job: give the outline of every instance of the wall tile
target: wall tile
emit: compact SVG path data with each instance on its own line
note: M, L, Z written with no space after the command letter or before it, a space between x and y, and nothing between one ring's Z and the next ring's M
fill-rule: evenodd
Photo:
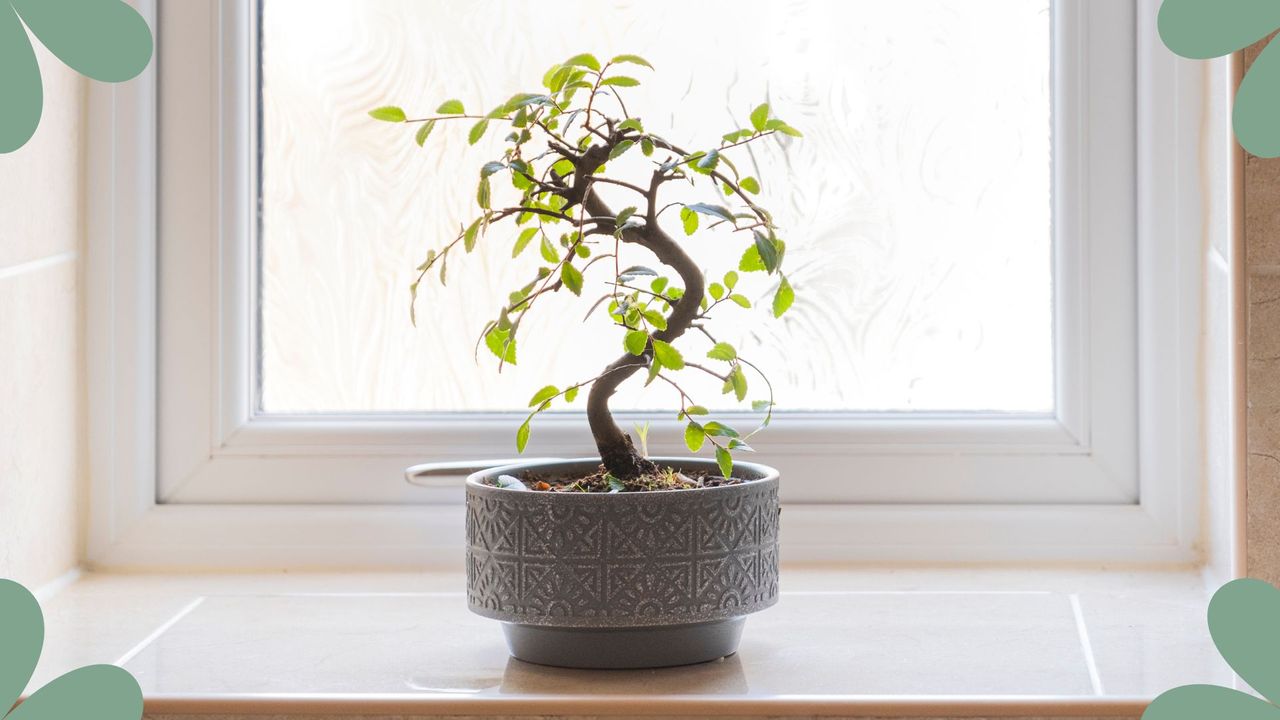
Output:
M82 151L85 80L36 43L44 90L44 111L37 133L24 147L11 154L0 156L0 269L61 253L76 250L81 236L80 189L83 173Z
M78 498L81 484L81 428L78 308L75 261L69 261L0 280L0 576L16 579L30 587L51 580L77 564L80 543Z
M1245 203L1244 226L1247 262L1254 267L1280 264L1280 158L1267 159L1246 155L1245 170L1250 190Z

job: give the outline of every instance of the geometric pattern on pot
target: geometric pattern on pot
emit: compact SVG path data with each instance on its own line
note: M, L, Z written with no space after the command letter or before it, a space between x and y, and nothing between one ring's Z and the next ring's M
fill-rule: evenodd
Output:
M686 624L738 617L773 605L778 599L778 479L771 477L739 485L694 490L598 495L514 491L467 484L467 566L469 607L478 614L503 621L558 627L623 627Z

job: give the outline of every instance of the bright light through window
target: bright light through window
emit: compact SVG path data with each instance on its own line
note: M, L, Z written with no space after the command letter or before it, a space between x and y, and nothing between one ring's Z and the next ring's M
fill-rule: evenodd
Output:
M1008 0L566 0L550 4L509 0L265 0L262 24L261 404L264 412L483 411L520 409L538 387L590 379L622 351L621 334L601 312L584 324L585 303L560 297L535 309L522 328L519 363L497 374L496 358L475 350L477 335L508 295L536 271L537 252L510 259L515 232L489 232L476 253L451 262L447 288L423 282L416 329L408 319L409 286L415 266L474 216L478 166L500 154L503 132L468 147L465 125L437 127L424 149L412 142L413 130L370 120L367 109L391 103L425 114L450 97L475 107L491 108L515 92L536 90L544 68L579 52L642 54L656 66L624 99L646 128L691 147L714 145L764 99L805 138L761 142L734 159L764 180L762 197L779 224L798 301L782 321L766 318L770 285L752 276L745 293L766 300L754 311L724 308L718 331L771 376L780 410L1049 412L1054 406L1050 176L1050 38L1048 1ZM743 250L743 236L698 236L689 249L707 268L730 269ZM617 408L677 408L671 389L635 378L614 401ZM720 387L685 371L702 404L715 406ZM635 173L647 177L644 158L632 152ZM664 216L682 237L674 211ZM593 282L603 295L606 271Z

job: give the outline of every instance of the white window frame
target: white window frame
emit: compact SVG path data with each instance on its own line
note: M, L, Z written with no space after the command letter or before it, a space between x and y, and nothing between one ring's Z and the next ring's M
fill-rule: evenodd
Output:
M1055 157L1055 318L1061 351L1056 359L1057 411L1053 416L1016 418L963 415L839 417L828 413L786 417L771 427L760 459L783 473L785 561L1080 561L1186 563L1199 559L1199 499L1203 485L1199 367L1204 237L1199 181L1206 163L1229 163L1228 145L1202 136L1202 113L1223 111L1230 99L1205 96L1205 72L1227 73L1226 63L1192 64L1173 59L1155 36L1156 0L1058 0L1055 4L1055 137L1077 139ZM512 437L513 418L499 414L447 418L427 415L292 417L254 415L253 290L256 180L251 151L257 128L250 98L257 21L249 0L164 2L158 27L155 0L143 0L140 8L152 21L165 70L122 86L94 86L91 97L91 182L112 192L92 194L89 281L92 497L90 558L107 566L414 566L455 560L461 551L460 490L411 488L400 478L403 467L417 462L502 456ZM549 415L539 420L537 454L568 457L591 454L581 420ZM1134 97L1133 105L1089 100ZM655 452L680 455L680 448L657 446ZM678 435L656 422L654 434Z

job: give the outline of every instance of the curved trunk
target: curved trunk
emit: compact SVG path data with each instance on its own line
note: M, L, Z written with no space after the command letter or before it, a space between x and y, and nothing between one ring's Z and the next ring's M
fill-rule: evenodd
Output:
M609 365L604 374L592 384L587 401L587 415L592 434L606 469L619 480L626 481L657 470L656 465L642 456L636 449L632 440L615 422L608 406L609 401L620 385L645 366L641 359L627 352ZM650 205L645 227L629 229L623 233L623 241L638 244L652 251L661 262L676 271L683 283L685 292L681 299L673 304L666 329L653 333L653 338L671 343L690 328L697 316L705 290L705 281L699 267L680 245L657 225L653 207L657 184L650 189ZM593 216L615 216L610 208L592 191L588 190L583 199L583 208ZM651 348L646 351L646 357L652 358Z

